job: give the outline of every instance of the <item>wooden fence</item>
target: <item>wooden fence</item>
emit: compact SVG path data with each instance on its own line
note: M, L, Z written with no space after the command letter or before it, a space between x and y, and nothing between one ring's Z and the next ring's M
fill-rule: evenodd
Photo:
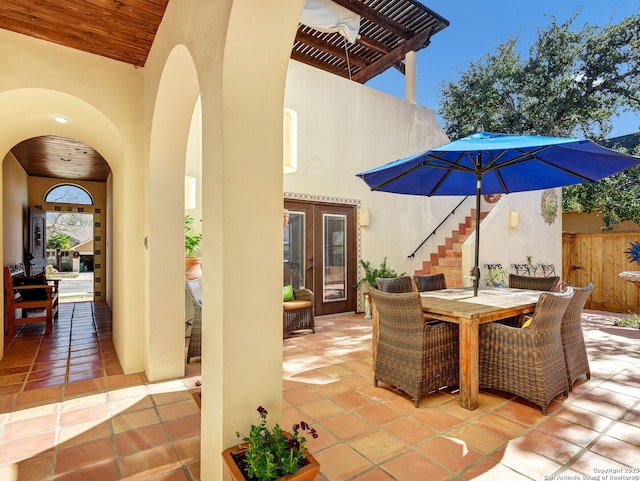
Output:
M628 271L640 271L640 266L635 262L630 262L625 251L630 247L630 243L640 241L640 232L624 232L620 233L578 234L563 233L563 278L569 285L583 286L592 281L595 289L584 307L590 309L617 312L627 312L638 313L640 309L640 289L633 284L618 277L621 272Z

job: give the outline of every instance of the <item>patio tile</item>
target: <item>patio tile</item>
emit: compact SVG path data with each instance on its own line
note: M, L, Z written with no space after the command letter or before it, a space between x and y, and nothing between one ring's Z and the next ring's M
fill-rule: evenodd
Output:
M410 418L404 417L395 421L394 421L385 427L385 431L391 434L409 446L413 446L424 443L427 440L437 435L437 432L421 423L418 422Z
M339 439L344 440L348 440L353 438L366 432L372 431L375 428L371 424L358 418L349 413L345 413L322 421L322 425L331 432Z
M382 426L391 422L397 418L397 414L386 406L376 404L372 404L359 408L353 412L363 418L373 425Z
M507 440L504 438L472 424L467 423L453 428L444 434L449 438L456 439L466 444L469 448L477 451L482 454L488 454L505 445Z
M376 464L380 464L389 459L401 453L405 450L405 445L391 437L385 433L380 431L375 431L363 436L350 440L349 445L356 450L366 458Z
M155 424L115 435L115 440L116 450L119 457L123 457L137 452L146 450L156 446L161 446L170 442L163 427L159 424Z
M573 444L549 434L537 431L533 431L513 441L513 445L541 454L549 458L562 465L567 463L581 450L580 446Z
M418 447L417 451L423 454L432 460L454 472L458 472L480 459L482 455L459 440L448 436L437 436Z
M410 451L383 464L382 468L389 473L398 481L413 481L421 479L425 479L425 473L428 473L429 481L442 481L448 479L452 473L442 468L416 452Z
M123 478L132 481L145 479L159 474L171 472L181 467L180 461L172 445L165 445L139 452L119 459L120 470Z
M360 454L352 448L344 444L340 444L313 455L321 465L321 470L324 477L329 481L342 481L348 479L361 472L372 467L371 462L367 460Z
M71 481L100 480L107 480L118 479L118 474L116 462L114 459L108 460L72 471L56 476L55 481Z
M505 448L494 454L491 457L502 464L523 475L528 476L534 479L545 479L545 476L552 476L563 465L537 453L523 449L515 444L509 444Z
M593 452L627 465L628 466L638 468L640 465L640 450L637 449L638 440L636 439L636 443L632 444L607 435L598 440L590 449Z

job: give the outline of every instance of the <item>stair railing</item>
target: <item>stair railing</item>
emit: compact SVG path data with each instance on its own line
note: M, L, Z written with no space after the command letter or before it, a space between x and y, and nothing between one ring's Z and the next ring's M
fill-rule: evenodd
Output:
M450 217L454 215L457 209L466 201L469 196L465 196L453 209L434 229L420 244L407 258L414 258L416 253L431 237L435 235L437 231Z

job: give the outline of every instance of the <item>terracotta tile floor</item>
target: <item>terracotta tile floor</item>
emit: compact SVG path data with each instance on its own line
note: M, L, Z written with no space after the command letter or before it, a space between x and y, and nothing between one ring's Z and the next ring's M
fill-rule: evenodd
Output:
M323 466L316 481L528 480L563 479L594 479L599 470L619 468L640 480L640 330L612 326L615 314L587 311L582 315L593 379L578 381L568 399L553 401L547 417L523 401L506 394L481 392L479 408L471 412L459 407L456 392L439 392L423 398L417 410L409 399L389 389L372 387L370 321L357 314L316 318L317 333L287 338L283 343L284 428L303 419L310 422L321 435L308 445ZM167 480L194 481L199 479L199 412L191 394L199 374L199 363L190 363L186 378L149 384L142 374L123 375L111 344L111 316L104 303L84 302L60 306L60 317L52 335L44 338L42 326L24 326L0 362L0 481L63 480Z

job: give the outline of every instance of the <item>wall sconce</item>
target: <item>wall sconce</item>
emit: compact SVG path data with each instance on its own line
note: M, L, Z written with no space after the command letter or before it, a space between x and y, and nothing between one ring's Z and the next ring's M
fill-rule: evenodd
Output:
M283 118L283 174L291 173L297 171L297 113L293 110L285 107Z
M362 227L369 226L370 222L370 216L369 209L359 209L358 214L358 225Z
M509 228L519 228L520 226L520 212L518 211L512 211L510 212L509 213L509 220L508 224Z
M184 196L185 209L196 209L196 178L189 176L185 176L184 185Z

